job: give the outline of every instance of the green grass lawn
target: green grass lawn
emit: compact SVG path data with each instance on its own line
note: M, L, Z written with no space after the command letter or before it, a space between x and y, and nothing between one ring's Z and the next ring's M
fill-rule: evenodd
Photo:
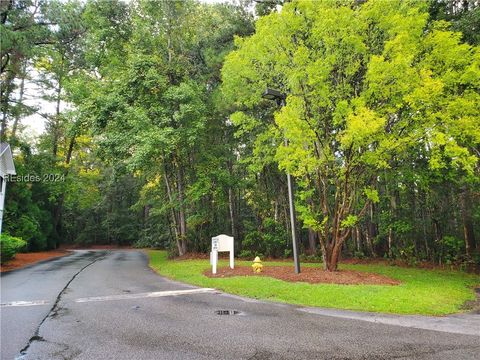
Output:
M267 277L243 276L224 278L209 278L202 274L206 269L210 269L209 260L168 260L166 251L148 250L151 267L160 274L169 278L198 286L215 288L230 293L253 298L302 305L377 312L403 314L444 315L459 312L465 301L476 299L473 287L480 284L480 276L453 271L417 269L383 265L341 265L340 268L376 273L400 280L403 284L396 286L361 285L312 284L297 282L293 283ZM292 266L293 272L293 265L283 262L265 262L264 266L275 265ZM236 265L251 265L252 262L240 261L236 260ZM220 266L227 266L228 262L220 259ZM303 266L320 266L317 264L303 264Z

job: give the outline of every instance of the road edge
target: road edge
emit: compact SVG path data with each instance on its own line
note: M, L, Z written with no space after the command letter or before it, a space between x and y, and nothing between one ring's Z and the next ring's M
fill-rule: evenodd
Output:
M75 253L75 250L65 250L67 251L65 254L51 257L46 259L41 260L27 264L24 266L17 268L0 272L0 277L9 274L25 269L27 269L35 266L41 264L47 263L54 260L68 256L69 256Z

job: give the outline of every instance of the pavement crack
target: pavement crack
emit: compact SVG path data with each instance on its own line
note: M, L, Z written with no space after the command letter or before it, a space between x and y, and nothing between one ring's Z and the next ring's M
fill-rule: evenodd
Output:
M74 274L59 293L56 298L54 303L45 317L41 321L37 327L35 331L33 336L29 339L28 343L20 350L20 355L14 359L18 360L22 359L26 354L29 348L34 341L46 341L43 337L39 336L40 329L44 322L50 317L55 317L59 309L58 305L63 295L66 293L69 286L78 275L84 270L98 261L104 259L107 254L102 254L101 256L97 256L90 262L84 266Z

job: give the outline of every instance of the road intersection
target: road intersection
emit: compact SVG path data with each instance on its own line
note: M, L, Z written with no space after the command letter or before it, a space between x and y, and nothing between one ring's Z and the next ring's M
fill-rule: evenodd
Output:
M227 294L211 289L199 288L162 278L149 269L145 253L133 250L82 250L68 256L2 275L1 280L1 359L96 359L353 359L477 359L480 352L480 315L458 315L444 318L412 317L374 314L302 307L254 300Z

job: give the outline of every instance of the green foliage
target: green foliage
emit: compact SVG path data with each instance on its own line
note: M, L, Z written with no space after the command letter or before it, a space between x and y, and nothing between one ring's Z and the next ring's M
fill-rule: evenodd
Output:
M317 255L309 255L301 254L300 257L301 262L310 263L322 263L323 261L322 257Z
M46 249L49 245L48 240L52 230L51 225L52 220L51 215L48 210L50 202L45 194L49 194L49 189L47 183L37 182L32 183L20 182L8 182L7 187L3 225L5 231L14 236L21 238L27 242L27 248L32 251L38 251ZM40 168L47 169L45 162L39 157L32 156L29 152L29 148L24 148L19 157L15 157L15 163L17 175L21 177L26 175L41 176Z
M380 189L388 184L377 183L381 171L393 176L401 169L429 166L425 171L470 179L478 175L478 143L480 105L479 80L479 49L461 42L461 34L451 31L445 22L428 22L427 3L395 1L372 1L354 5L326 1L293 1L284 5L281 12L274 12L257 20L255 35L236 41L237 49L228 55L222 71L224 93L229 102L244 112L235 114L233 119L241 137L247 131L256 131L253 154L270 153L275 148L274 158L280 168L294 175L300 185L299 210L304 225L321 232L320 241L329 242L323 249L339 248L335 243L344 241L357 221L372 205L380 202ZM288 140L288 147L279 139L267 134L271 131L258 120L264 116L262 93L267 86L275 87L287 94L286 105L274 114L275 125ZM362 188L367 200L366 204L359 195ZM396 226L397 236L402 236L402 227ZM268 136L269 142L259 141Z
M242 259L249 260L253 259L257 256L259 256L263 255L259 253L258 255L253 251L249 250L243 250L239 253L238 257Z
M5 234L0 234L0 241L1 263L3 264L9 260L13 259L15 257L16 253L20 251L26 247L27 242L17 237L13 237L9 235Z
M447 264L450 264L456 262L462 258L462 249L464 245L463 239L460 239L453 236L444 236L442 239L442 246L441 250L443 254L442 253L442 257Z
M307 231L314 231L319 241L346 241L343 255L384 256L415 262L422 260L468 264L475 260L480 220L478 150L480 142L480 80L478 37L479 4L446 0L427 2L387 0L361 2L309 1L286 1L278 10L274 3L256 4L258 19L254 19L248 5L208 4L192 1L113 1L12 1L2 7L1 42L1 90L2 134L13 146L18 175L60 174L62 182L8 183L4 227L11 235L25 239L29 251L56 247L62 242L85 244L131 244L169 249L171 255L188 250L208 252L212 235L226 232L234 236L243 256L291 256L285 171L293 174L302 248L307 248ZM21 123L25 116L38 111L23 100L23 80L36 82L43 99L59 106L55 114L39 114L46 119L46 131L35 141ZM288 94L285 108L260 97L268 85Z
M372 201L373 203L377 203L380 201L379 197L378 192L376 189L366 188L364 189L364 193L368 200Z
M430 7L429 12L431 16L432 20L445 20L450 22L454 30L462 33L462 36L465 41L471 44L480 44L480 35L478 31L478 28L480 24L480 5L473 1L458 2L454 0L437 0L433 1L430 1Z
M349 215L342 221L341 226L343 228L354 227L358 222L358 217L354 215Z
M256 230L247 232L242 243L242 248L246 249L240 253L241 257L246 258L258 256L275 257L284 257L284 249L286 249L288 236L286 229L272 219L266 218L263 223L260 230Z

